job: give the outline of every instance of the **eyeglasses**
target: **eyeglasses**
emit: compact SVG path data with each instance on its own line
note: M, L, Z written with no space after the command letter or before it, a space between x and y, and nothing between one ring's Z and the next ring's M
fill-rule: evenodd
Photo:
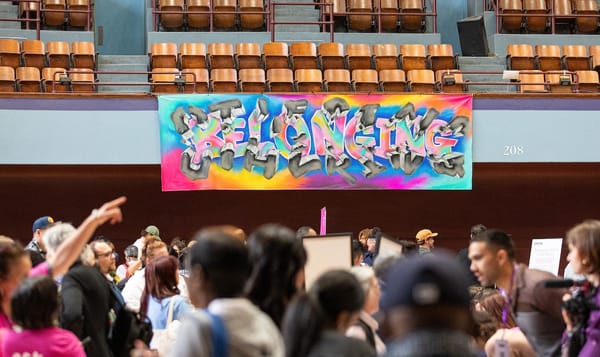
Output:
M97 253L96 256L99 257L108 257L113 254L113 251L112 250L104 253Z

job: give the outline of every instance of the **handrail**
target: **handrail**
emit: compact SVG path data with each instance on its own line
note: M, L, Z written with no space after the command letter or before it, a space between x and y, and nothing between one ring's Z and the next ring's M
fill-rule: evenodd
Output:
M269 19L269 27L271 34L271 42L275 41L275 26L287 24L291 25L310 24L329 25L330 39L331 42L334 42L334 26L333 7L333 3L321 2L308 3L302 2L282 2L270 1L269 4L270 13L271 15ZM328 10L329 20L325 20L325 12L322 12L320 20L314 21L275 21L275 6L280 5L308 6L314 7L318 5L322 6Z
M546 89L551 83L545 80L543 83L535 82L522 82L518 79L515 80L507 81L498 82L500 81L464 81L462 85L478 85L507 86L530 85L543 85ZM521 71L512 71L521 74L541 74L545 76L547 74L552 74L569 75L571 79L570 84L574 93L579 93L579 79L578 74L574 71L559 70L545 71L527 71L523 70ZM449 70L442 73L442 77L440 79L440 91L443 92L444 83L446 78L454 77L455 74L468 75L502 75L507 71L463 71Z
M165 72L139 71L98 71L86 72L94 75L95 79L98 75L113 74L111 75L120 74L124 75L137 74L144 74L148 75L157 74L174 74L176 77L172 84L176 84L182 88L187 84L191 84L193 93L196 93L197 78L195 72L184 70L179 71ZM56 83L60 84L63 80L69 83L73 83L70 74L75 73L80 74L83 72L79 72L70 70L57 70L52 73L52 79L45 81L52 82L52 93L56 93ZM91 82L94 86L141 86L156 85L156 83L150 81L144 82L135 81L115 82L108 82L95 80ZM193 80L191 82L186 80L187 75L192 75ZM87 81L80 81L83 83L90 83ZM172 82L160 82L169 84ZM59 79L56 81L57 75Z
M15 2L19 3L19 12L20 10L20 3L24 2L27 3L37 3L35 11L35 18L31 19L29 16L30 12L28 7L25 18L20 18L20 12L16 18L0 18L0 22L14 22L25 23L28 30L30 22L35 22L36 26L36 39L39 40L40 38L41 22L40 11L42 0L0 0L0 1L5 2Z

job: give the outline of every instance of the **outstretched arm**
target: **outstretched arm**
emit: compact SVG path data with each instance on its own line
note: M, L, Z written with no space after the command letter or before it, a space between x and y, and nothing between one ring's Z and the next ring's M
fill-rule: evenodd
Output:
M53 277L59 276L65 273L68 269L78 258L83 248L91 238L98 227L107 222L114 224L122 221L122 213L120 208L126 201L126 197L122 196L121 197L105 203L98 209L94 209L91 213L76 230L73 235L66 239L58 248L56 252L47 262L51 270Z

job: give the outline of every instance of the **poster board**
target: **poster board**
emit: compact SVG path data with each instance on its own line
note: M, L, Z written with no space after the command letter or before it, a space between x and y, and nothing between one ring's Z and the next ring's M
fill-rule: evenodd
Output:
M302 240L307 253L307 260L304 271L305 273L305 287L308 290L314 281L323 273L329 270L336 269L349 269L352 265L351 241L352 237L352 233L341 233L319 236L311 236L303 237Z
M378 256L381 255L402 254L403 246L399 243L393 239L384 235L382 235L379 241L378 248Z
M529 263L529 268L547 271L558 276L558 273L560 262L563 238L545 238L543 239L532 239L531 249Z

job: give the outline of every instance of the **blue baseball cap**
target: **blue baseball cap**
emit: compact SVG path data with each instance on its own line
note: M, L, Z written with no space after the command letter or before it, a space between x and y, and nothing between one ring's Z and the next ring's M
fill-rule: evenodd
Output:
M41 230L45 229L49 226L55 222L53 218L49 216L44 216L35 220L33 224L32 231L35 232L39 229Z

